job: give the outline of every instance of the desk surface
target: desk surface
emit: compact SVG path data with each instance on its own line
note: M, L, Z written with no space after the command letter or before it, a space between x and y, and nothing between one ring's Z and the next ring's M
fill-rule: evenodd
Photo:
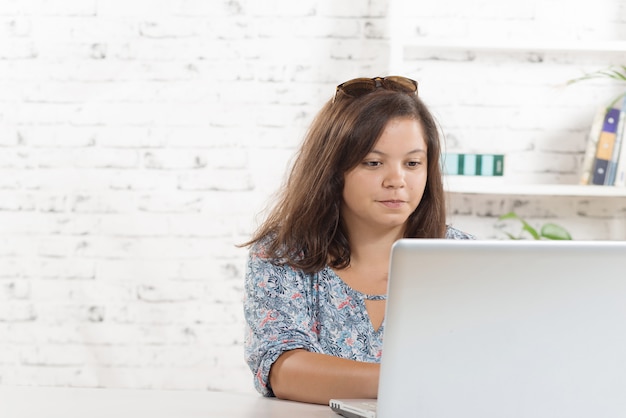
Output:
M0 417L7 418L163 418L210 418L214 417L243 418L259 418L314 417L335 418L339 417L326 406L285 401L248 394L241 394L217 392L149 390L65 388L21 387L0 387Z

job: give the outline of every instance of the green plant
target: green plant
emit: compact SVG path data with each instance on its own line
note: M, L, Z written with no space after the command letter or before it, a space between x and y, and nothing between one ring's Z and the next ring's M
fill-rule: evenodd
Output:
M610 79L615 80L619 82L626 83L626 65L615 65L602 70L598 70L593 72L587 73L582 76L568 81L567 84L568 85L592 79ZM608 107L612 107L620 100L626 96L626 91L619 95L610 103Z
M540 240L544 239L551 240L571 240L572 238L569 232L561 226L553 223L546 223L538 230L534 228L526 221L519 216L514 212L510 212L503 215L498 218L501 221L513 220L521 222L522 228L520 232L517 236L505 231L501 231L513 240L517 240L524 239L524 233L528 233L534 240Z

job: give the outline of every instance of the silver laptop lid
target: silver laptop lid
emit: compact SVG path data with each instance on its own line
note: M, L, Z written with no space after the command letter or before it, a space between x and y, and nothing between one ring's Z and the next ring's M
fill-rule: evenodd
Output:
M534 417L626 417L626 242L487 241L421 240L406 239L395 243L392 253L377 417Z

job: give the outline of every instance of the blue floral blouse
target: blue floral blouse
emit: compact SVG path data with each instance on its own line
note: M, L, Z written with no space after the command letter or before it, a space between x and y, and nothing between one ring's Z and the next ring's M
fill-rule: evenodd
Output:
M314 352L365 362L380 362L383 341L384 321L376 331L372 325L364 304L365 299L386 299L386 295L367 295L353 289L343 282L329 266L311 275L285 265L279 267L263 256L263 245L257 245L250 250L245 281L244 313L247 325L245 340L245 358L254 375L255 388L264 396L273 396L269 381L269 372L272 365L283 352L299 348ZM446 239L474 239L470 235L448 226Z

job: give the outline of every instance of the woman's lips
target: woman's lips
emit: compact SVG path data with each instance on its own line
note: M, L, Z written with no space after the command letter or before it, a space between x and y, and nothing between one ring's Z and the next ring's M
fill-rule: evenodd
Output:
M382 200L384 201L379 201L381 204L388 208L395 209L400 208L405 202L401 200Z

